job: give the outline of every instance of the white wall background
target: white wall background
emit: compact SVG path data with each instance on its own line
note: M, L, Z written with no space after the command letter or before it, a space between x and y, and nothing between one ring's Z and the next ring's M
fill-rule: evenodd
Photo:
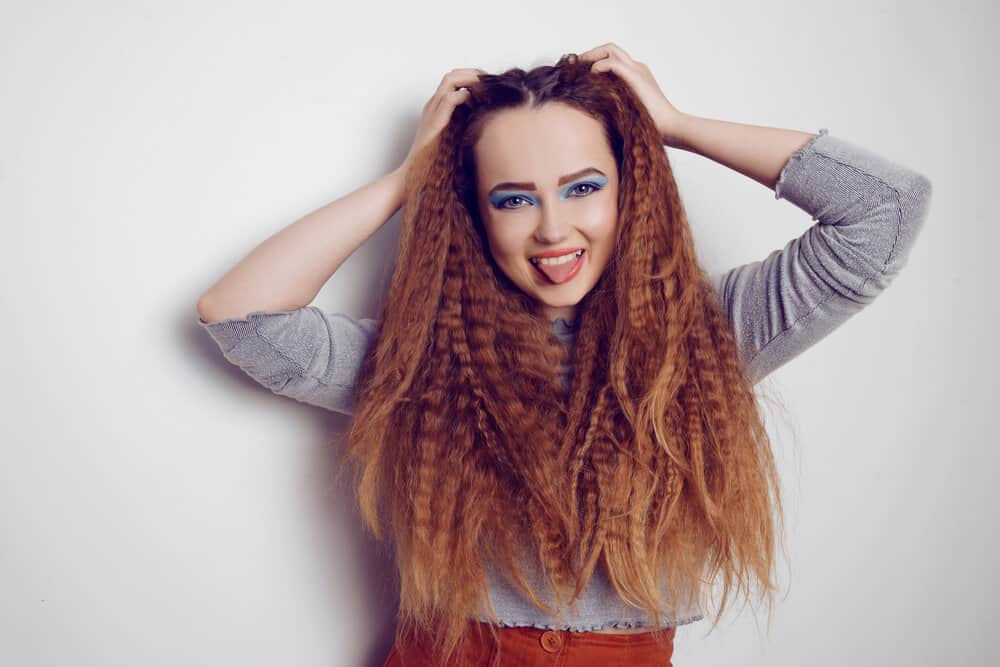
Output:
M708 620L682 627L676 639L675 666L996 665L998 458L995 253L1000 237L989 203L997 188L995 4L984 2L571 2L269 3L203 2L4 2L0 7L0 249L5 348L0 486L0 664L22 667L380 665L391 640L396 587L389 562L363 532L325 445L347 418L271 394L230 365L196 321L197 296L262 240L302 215L393 169L407 153L420 109L446 71L456 67L527 68L613 40L651 68L669 98L686 112L733 121L816 131L821 127L927 174L935 187L929 220L905 270L873 305L771 378L793 421L773 428L786 491L790 567L769 629L747 609L706 636ZM761 185L697 155L668 149L706 267L714 270L761 258L812 224L808 216ZM343 265L314 303L359 317L375 316L376 289L396 249L398 214Z

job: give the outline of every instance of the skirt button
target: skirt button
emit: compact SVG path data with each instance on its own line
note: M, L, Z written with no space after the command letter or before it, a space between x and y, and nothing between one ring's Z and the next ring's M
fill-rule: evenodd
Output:
M550 630L543 633L540 638L540 642L544 650L550 653L554 653L560 650L563 644L563 638L561 634Z

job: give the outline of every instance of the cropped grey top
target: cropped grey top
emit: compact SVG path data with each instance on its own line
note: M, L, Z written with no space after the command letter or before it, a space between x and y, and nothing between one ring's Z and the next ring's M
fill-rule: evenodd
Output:
M711 275L721 304L730 318L741 355L755 383L826 336L875 299L902 269L927 215L932 188L928 177L831 134L824 128L791 156L779 174L774 197L787 199L817 222L766 258ZM273 393L341 413L353 413L354 389L362 358L374 338L376 321L308 306L292 311L255 311L242 318L199 324L213 337L226 359ZM545 615L488 565L491 604L503 625L580 631L653 625L644 610L624 605L599 565L587 588L571 610L563 610L568 623L557 623L554 616ZM696 600L689 602L661 624L683 625L705 617ZM524 574L544 601L554 603L534 564L527 563ZM577 323L557 318L552 329L562 340L571 341ZM560 373L568 383L569 368Z

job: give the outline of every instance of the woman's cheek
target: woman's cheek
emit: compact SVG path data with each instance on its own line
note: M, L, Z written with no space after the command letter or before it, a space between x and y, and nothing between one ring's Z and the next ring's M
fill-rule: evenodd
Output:
M595 250L600 246L609 243L614 233L615 221L604 216L598 217L586 222L586 224L582 224L579 228L586 238L586 241L593 246Z
M521 258L525 255L526 240L520 236L514 233L514 230L508 228L507 233L498 235L496 239L496 243L500 255L505 258L506 262L510 265L516 265Z
M516 276L525 273L522 260L526 261L525 256L525 243L523 239L510 234L498 234L495 229L488 234L490 244L490 250L495 261L509 278L516 281Z

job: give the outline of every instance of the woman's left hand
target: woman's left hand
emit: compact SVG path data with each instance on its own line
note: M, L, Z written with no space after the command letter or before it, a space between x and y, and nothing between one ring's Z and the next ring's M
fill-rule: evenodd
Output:
M652 117L665 144L669 146L677 146L680 137L679 126L684 114L675 108L661 90L648 66L631 58L622 48L613 43L607 43L577 55L582 60L593 61L591 71L595 72L612 71L627 82L632 90L641 100Z

